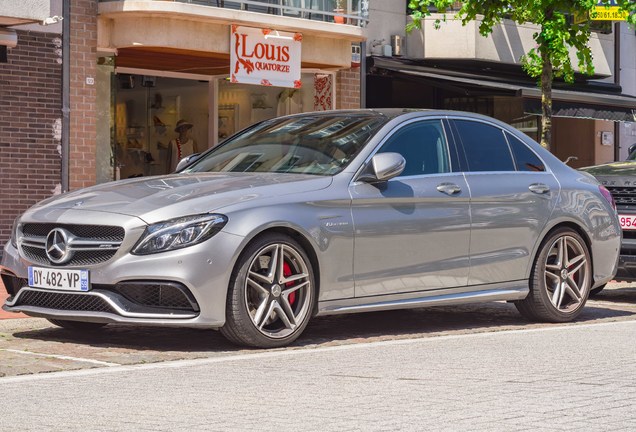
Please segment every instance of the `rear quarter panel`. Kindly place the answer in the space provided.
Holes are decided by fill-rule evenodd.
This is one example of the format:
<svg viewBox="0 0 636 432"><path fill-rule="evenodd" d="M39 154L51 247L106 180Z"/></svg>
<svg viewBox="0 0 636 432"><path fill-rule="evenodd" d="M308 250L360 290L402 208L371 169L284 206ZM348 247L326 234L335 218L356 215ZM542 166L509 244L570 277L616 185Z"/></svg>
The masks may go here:
<svg viewBox="0 0 636 432"><path fill-rule="evenodd" d="M621 241L621 229L616 213L611 206L601 195L598 188L598 182L565 166L570 172L563 172L560 177L561 185L561 195L550 221L543 235L542 239L554 228L563 224L575 224L581 231L588 242L592 259L594 287L610 281L616 273ZM537 250L542 242L538 241Z"/></svg>

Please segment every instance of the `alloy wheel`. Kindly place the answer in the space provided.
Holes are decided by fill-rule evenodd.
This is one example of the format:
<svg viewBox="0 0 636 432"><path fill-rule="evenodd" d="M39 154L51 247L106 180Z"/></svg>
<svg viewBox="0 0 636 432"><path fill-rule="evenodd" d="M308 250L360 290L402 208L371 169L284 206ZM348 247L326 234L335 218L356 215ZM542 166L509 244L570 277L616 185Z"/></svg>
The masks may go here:
<svg viewBox="0 0 636 432"><path fill-rule="evenodd" d="M264 335L276 339L284 338L294 333L310 311L312 291L311 280L307 264L299 252L290 245L282 243L275 243L266 246L256 253L249 265L244 285L245 295L245 304L251 320L256 329Z"/></svg>
<svg viewBox="0 0 636 432"><path fill-rule="evenodd" d="M586 250L579 240L570 235L564 235L557 238L550 247L545 262L545 284L548 296L553 306L559 311L568 312L575 310L587 299L587 291L589 287L590 270Z"/></svg>

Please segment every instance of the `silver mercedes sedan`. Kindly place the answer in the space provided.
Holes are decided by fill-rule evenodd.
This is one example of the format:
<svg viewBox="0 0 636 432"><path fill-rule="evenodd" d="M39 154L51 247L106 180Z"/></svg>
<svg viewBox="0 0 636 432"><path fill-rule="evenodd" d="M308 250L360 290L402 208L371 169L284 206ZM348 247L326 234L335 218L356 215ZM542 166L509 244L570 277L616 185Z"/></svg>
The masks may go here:
<svg viewBox="0 0 636 432"><path fill-rule="evenodd" d="M617 268L621 231L611 195L590 176L569 168L527 136L499 121L475 114L447 111L418 111L393 109L309 113L266 120L245 129L211 150L183 162L178 174L157 177L136 178L103 184L54 197L37 204L16 220L10 241L5 245L0 272L9 296L3 309L46 318L58 326L80 331L93 331L109 323L215 328L236 344L260 347L280 347L297 339L313 316L478 302L509 301L528 319L550 322L573 321L581 312L591 290L611 280Z"/></svg>

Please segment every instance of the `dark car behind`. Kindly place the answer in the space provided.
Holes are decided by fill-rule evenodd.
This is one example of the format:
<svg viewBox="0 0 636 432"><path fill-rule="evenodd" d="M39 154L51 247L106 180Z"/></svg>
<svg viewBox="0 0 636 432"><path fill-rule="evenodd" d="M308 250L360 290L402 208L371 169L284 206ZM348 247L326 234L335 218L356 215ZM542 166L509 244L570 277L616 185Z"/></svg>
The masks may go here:
<svg viewBox="0 0 636 432"><path fill-rule="evenodd" d="M600 165L582 168L580 170L591 174L604 186L608 189L615 201L623 234L618 271L615 278L618 281L636 281L636 155L634 151L626 161L609 163Z"/></svg>

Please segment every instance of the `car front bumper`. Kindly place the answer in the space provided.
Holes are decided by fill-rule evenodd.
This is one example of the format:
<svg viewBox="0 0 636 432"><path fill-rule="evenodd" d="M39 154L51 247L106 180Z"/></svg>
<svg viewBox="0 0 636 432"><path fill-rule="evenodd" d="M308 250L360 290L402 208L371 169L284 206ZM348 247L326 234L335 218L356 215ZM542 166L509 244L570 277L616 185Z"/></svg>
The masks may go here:
<svg viewBox="0 0 636 432"><path fill-rule="evenodd" d="M623 255L621 254L619 258L618 270L614 279L618 281L636 281L636 256L632 255Z"/></svg>
<svg viewBox="0 0 636 432"><path fill-rule="evenodd" d="M113 258L101 264L82 267L89 270L91 289L85 292L42 289L28 286L28 266L49 267L26 260L10 242L5 246L0 269L9 297L2 308L7 312L22 312L30 316L79 321L133 323L137 324L219 328L225 323L226 296L232 269L244 238L236 235L220 232L204 243L178 250L150 255L138 256L129 253L130 247L122 247ZM129 295L125 288L145 284L178 286L190 303L190 307L172 308L137 300L139 296ZM13 281L12 286L8 286L7 281Z"/></svg>

